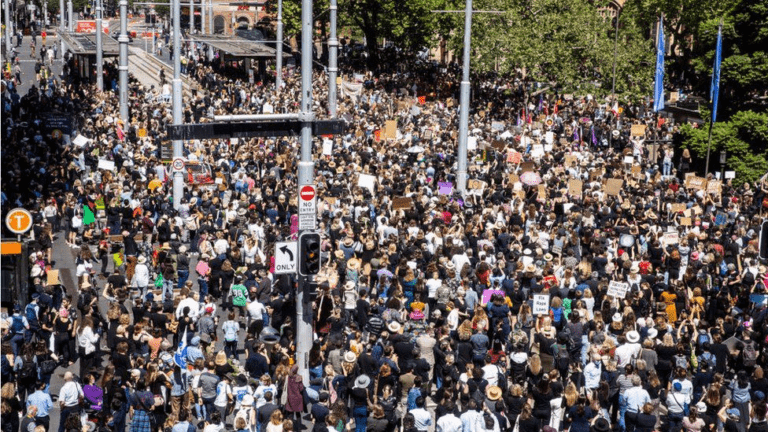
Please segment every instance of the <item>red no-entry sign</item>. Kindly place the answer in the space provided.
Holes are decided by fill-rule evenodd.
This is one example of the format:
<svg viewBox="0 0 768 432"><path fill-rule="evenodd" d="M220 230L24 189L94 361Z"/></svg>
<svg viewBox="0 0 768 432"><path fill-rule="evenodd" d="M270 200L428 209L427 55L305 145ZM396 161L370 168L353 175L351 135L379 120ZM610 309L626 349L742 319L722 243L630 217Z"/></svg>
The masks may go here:
<svg viewBox="0 0 768 432"><path fill-rule="evenodd" d="M300 190L300 198L304 201L310 201L314 199L315 197L315 187L311 185L304 185Z"/></svg>

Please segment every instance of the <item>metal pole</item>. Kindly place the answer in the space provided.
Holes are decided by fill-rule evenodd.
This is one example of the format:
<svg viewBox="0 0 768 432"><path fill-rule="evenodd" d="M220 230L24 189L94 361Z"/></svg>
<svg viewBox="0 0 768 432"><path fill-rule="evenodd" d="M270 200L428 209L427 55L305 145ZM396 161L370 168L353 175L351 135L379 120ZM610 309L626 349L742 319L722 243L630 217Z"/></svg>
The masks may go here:
<svg viewBox="0 0 768 432"><path fill-rule="evenodd" d="M65 32L65 4L64 0L59 0L60 14L59 33L60 46L60 50L62 57L62 62L64 62L65 46L63 38L61 35Z"/></svg>
<svg viewBox="0 0 768 432"><path fill-rule="evenodd" d="M201 4L200 8L201 14L201 34L205 34L206 18L206 9L205 0L201 0Z"/></svg>
<svg viewBox="0 0 768 432"><path fill-rule="evenodd" d="M210 34L214 34L214 20L213 5L212 0L209 0L208 5L209 10L208 19L208 26ZM208 60L212 62L214 53L213 48L210 44L209 46L208 53Z"/></svg>
<svg viewBox="0 0 768 432"><path fill-rule="evenodd" d="M102 17L103 10L102 7L102 0L96 0L96 37L97 51L96 55L97 71L97 88L99 91L103 91L103 40Z"/></svg>
<svg viewBox="0 0 768 432"><path fill-rule="evenodd" d="M709 129L708 134L707 148L707 152L705 168L705 173L704 171L705 177L709 172L709 163L710 159L711 143L712 131L714 122L710 121Z"/></svg>
<svg viewBox="0 0 768 432"><path fill-rule="evenodd" d="M464 38L463 61L463 74L460 86L460 115L459 130L458 157L456 177L458 191L463 195L466 193L467 177L467 151L468 129L469 100L470 96L470 53L471 33L472 11L472 0L466 0L465 9L465 25Z"/></svg>
<svg viewBox="0 0 768 432"><path fill-rule="evenodd" d="M612 90L612 99L615 99L615 90L616 74L617 56L617 52L618 36L620 13L620 9L617 9L615 20L616 20L615 29L614 51L613 58L613 67Z"/></svg>
<svg viewBox="0 0 768 432"><path fill-rule="evenodd" d="M337 0L331 0L330 5L330 29L329 50L329 95L329 113L331 118L336 118L337 114L337 74L338 70L337 65L338 48L339 42L337 36Z"/></svg>
<svg viewBox="0 0 768 432"><path fill-rule="evenodd" d="M190 24L189 31L190 35L194 34L194 0L190 0L189 7L189 16L190 14L189 23Z"/></svg>
<svg viewBox="0 0 768 432"><path fill-rule="evenodd" d="M70 32L74 31L73 9L73 7L72 0L68 0L67 4L68 12L68 31Z"/></svg>
<svg viewBox="0 0 768 432"><path fill-rule="evenodd" d="M127 28L128 0L120 0L119 4L120 10L120 33L118 38L119 48L119 101L120 117L124 123L124 127L128 125L128 46L129 38L127 32Z"/></svg>
<svg viewBox="0 0 768 432"><path fill-rule="evenodd" d="M278 0L277 23L277 32L276 37L277 41L276 46L277 51L276 58L276 89L280 90L283 81L282 76L283 48L283 33L282 10L282 0Z"/></svg>
<svg viewBox="0 0 768 432"><path fill-rule="evenodd" d="M180 17L181 13L180 0L173 0L172 12L173 20L173 60L172 103L173 125L180 125L183 123L182 116L182 84L180 76L181 70L180 56L181 52L180 46L181 42L180 33ZM175 172L173 175L173 205L176 210L180 207L184 184L183 172ZM183 141L176 139L173 143L173 159L183 157Z"/></svg>
<svg viewBox="0 0 768 432"><path fill-rule="evenodd" d="M47 4L48 4L47 0L43 0L43 13L42 28L45 29L47 28Z"/></svg>
<svg viewBox="0 0 768 432"><path fill-rule="evenodd" d="M312 159L312 122L315 118L312 109L312 72L313 6L312 0L302 0L302 9L301 78L302 84L300 121L302 121L301 138L301 157L298 166L298 178L299 190L302 186L313 184L314 172L314 163ZM296 333L297 345L297 362L300 376L306 386L309 382L308 360L313 341L312 314L312 307L305 297L309 280L299 275L296 301L297 323Z"/></svg>
<svg viewBox="0 0 768 432"><path fill-rule="evenodd" d="M4 21L5 25L5 30L6 54L6 62L10 64L11 60L12 40L11 34L10 15L10 4L9 0L4 0L5 17Z"/></svg>

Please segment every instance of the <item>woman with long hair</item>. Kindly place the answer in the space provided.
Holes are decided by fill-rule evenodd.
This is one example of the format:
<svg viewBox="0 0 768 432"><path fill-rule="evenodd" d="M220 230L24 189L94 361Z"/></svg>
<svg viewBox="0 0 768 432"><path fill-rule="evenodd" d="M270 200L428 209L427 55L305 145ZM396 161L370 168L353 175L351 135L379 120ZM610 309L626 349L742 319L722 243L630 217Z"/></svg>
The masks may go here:
<svg viewBox="0 0 768 432"><path fill-rule="evenodd" d="M16 385L11 382L5 382L0 389L0 416L2 420L2 432L18 432L20 423L19 414L24 408L16 393Z"/></svg>
<svg viewBox="0 0 768 432"><path fill-rule="evenodd" d="M75 354L71 349L70 341L74 335L74 323L70 318L68 308L62 307L55 316L53 321L54 333L54 350L59 358L59 363L70 367L76 359Z"/></svg>
<svg viewBox="0 0 768 432"><path fill-rule="evenodd" d="M87 373L95 366L96 356L98 349L99 335L95 332L92 317L86 316L82 318L78 332L78 346L80 361L80 370L79 374L82 378Z"/></svg>
<svg viewBox="0 0 768 432"><path fill-rule="evenodd" d="M530 394L533 401L533 408L532 412L534 417L539 420L540 424L542 427L549 424L552 412L550 402L554 395L554 394L551 388L549 376L545 373L535 386L531 390Z"/></svg>

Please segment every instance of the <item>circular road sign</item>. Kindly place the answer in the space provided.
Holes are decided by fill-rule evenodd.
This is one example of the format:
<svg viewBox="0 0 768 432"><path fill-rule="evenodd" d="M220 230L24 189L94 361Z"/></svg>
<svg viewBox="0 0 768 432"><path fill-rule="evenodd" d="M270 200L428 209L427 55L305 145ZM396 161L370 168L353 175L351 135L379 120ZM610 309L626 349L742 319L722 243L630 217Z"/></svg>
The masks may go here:
<svg viewBox="0 0 768 432"><path fill-rule="evenodd" d="M6 227L12 232L16 234L25 234L32 226L33 222L33 218L31 213L25 209L21 208L16 208L10 211L9 211L5 219Z"/></svg>
<svg viewBox="0 0 768 432"><path fill-rule="evenodd" d="M300 196L303 201L310 201L314 199L315 197L315 190L314 186L310 185L306 185L300 188Z"/></svg>
<svg viewBox="0 0 768 432"><path fill-rule="evenodd" d="M173 160L172 167L174 171L183 171L185 166L185 164L184 159L180 158L177 158Z"/></svg>

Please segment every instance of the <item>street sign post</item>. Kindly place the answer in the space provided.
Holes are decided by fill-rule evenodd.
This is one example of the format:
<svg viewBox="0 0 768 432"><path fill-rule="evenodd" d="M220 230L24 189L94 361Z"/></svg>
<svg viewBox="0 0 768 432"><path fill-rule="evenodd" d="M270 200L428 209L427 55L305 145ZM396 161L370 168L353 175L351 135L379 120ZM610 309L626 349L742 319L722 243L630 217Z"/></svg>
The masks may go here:
<svg viewBox="0 0 768 432"><path fill-rule="evenodd" d="M275 242L275 274L296 274L298 257L297 252L297 242L293 241L294 242Z"/></svg>
<svg viewBox="0 0 768 432"><path fill-rule="evenodd" d="M185 166L185 162L183 158L177 158L173 160L172 167L174 172L181 172L184 170Z"/></svg>
<svg viewBox="0 0 768 432"><path fill-rule="evenodd" d="M12 232L19 235L26 233L33 226L33 217L31 213L25 209L21 208L15 208L8 212L5 219L6 227Z"/></svg>
<svg viewBox="0 0 768 432"><path fill-rule="evenodd" d="M299 217L299 230L313 230L317 229L317 209L316 205L317 197L315 185L304 185L299 187L299 197L298 201L299 207L298 211Z"/></svg>

